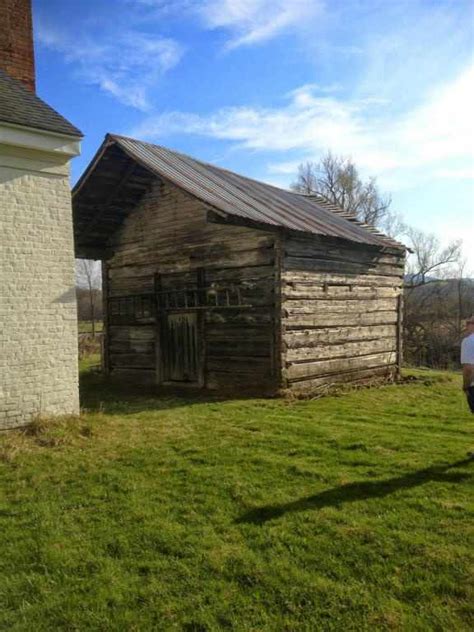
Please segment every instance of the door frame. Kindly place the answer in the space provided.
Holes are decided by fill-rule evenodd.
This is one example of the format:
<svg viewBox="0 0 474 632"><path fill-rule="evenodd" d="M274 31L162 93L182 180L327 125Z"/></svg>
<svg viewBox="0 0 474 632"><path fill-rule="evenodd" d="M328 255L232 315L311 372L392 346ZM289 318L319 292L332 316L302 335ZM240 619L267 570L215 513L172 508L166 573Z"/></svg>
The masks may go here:
<svg viewBox="0 0 474 632"><path fill-rule="evenodd" d="M156 305L156 339L155 353L156 359L155 366L156 384L166 386L173 386L177 388L205 388L205 378L205 310L188 308L189 309L170 309L166 310L161 308L159 297L162 290L162 280L160 274L155 274L154 281L154 285ZM168 380L166 374L166 354L164 342L164 338L166 334L166 321L167 315L175 313L196 313L197 349L198 352L197 361L198 368L197 373L197 380L192 382L183 382ZM196 272L197 286L204 287L204 270L200 267Z"/></svg>

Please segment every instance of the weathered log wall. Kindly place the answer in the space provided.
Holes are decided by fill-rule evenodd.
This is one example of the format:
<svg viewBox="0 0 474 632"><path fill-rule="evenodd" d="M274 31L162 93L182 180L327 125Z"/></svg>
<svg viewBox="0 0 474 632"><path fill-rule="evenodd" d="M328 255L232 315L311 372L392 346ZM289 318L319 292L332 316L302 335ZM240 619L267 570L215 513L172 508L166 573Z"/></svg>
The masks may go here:
<svg viewBox="0 0 474 632"><path fill-rule="evenodd" d="M250 228L209 223L206 218L208 210L204 204L172 185L157 181L129 216L110 244L113 255L106 264L106 294L110 298L153 293L156 273L168 284L172 283L172 274L181 273L181 279L195 279L198 270L204 270L206 285L240 284L242 291L241 301L252 308L212 309L204 313L201 332L203 342L204 383L208 388L231 387L271 387L277 379L274 357L274 320L275 234ZM160 354L158 328L155 317L132 324L115 324L109 317L106 335L107 368L116 374L133 373L137 379L155 381Z"/></svg>
<svg viewBox="0 0 474 632"><path fill-rule="evenodd" d="M199 322L202 350L203 384L209 388L254 388L268 391L287 388L294 392L307 392L336 383L370 379L395 373L400 360L401 294L405 256L399 249L383 249L315 236L296 236L242 226L209 223L207 206L171 184L157 180L109 243L114 256L107 261L104 288L108 305L113 298L140 295L154 295L157 274L164 290L173 286L174 274L181 284L196 279L199 271L207 286L240 285L242 306L203 310ZM105 367L117 374L134 374L137 379L160 380L160 327L154 314L144 313L137 322L118 322L107 313Z"/></svg>
<svg viewBox="0 0 474 632"><path fill-rule="evenodd" d="M281 274L282 280L282 346L283 386L294 392L305 392L343 382L357 381L396 373L401 353L398 331L400 326L401 290L404 268L404 255L397 249L381 249L317 237L287 237L284 242L284 254Z"/></svg>

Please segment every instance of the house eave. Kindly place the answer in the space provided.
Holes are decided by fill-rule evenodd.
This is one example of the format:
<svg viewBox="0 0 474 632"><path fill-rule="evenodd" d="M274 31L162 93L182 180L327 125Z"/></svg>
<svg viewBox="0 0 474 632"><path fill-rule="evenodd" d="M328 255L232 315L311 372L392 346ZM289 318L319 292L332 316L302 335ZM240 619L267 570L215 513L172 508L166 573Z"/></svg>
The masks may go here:
<svg viewBox="0 0 474 632"><path fill-rule="evenodd" d="M81 150L81 137L63 134L37 128L30 127L12 124L4 121L0 121L0 145L47 154L53 159L63 160L72 158L79 155Z"/></svg>

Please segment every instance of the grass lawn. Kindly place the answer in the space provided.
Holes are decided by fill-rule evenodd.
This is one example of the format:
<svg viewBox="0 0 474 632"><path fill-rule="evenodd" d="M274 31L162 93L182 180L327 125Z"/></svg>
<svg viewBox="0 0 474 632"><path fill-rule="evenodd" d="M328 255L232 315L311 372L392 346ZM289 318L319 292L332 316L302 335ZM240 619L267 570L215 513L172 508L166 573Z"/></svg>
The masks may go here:
<svg viewBox="0 0 474 632"><path fill-rule="evenodd" d="M78 320L78 329L79 333L91 333L92 331L92 321L84 321L80 320L79 322ZM96 333L98 333L102 332L103 328L103 322L101 321L96 321L95 324L95 329Z"/></svg>
<svg viewBox="0 0 474 632"><path fill-rule="evenodd" d="M357 391L313 401L245 400L220 401L188 396L155 398L145 393L126 394L90 372L83 375L83 405L87 410L80 419L35 425L29 433L2 433L0 439L0 630L94 630L275 631L420 630L455 631L473 629L473 462L464 457L474 442L474 420L466 411L458 375L423 371L424 378L409 384Z"/></svg>
<svg viewBox="0 0 474 632"><path fill-rule="evenodd" d="M100 370L101 366L101 357L100 353L94 353L89 355L80 361L80 367L81 375L92 371L96 372Z"/></svg>

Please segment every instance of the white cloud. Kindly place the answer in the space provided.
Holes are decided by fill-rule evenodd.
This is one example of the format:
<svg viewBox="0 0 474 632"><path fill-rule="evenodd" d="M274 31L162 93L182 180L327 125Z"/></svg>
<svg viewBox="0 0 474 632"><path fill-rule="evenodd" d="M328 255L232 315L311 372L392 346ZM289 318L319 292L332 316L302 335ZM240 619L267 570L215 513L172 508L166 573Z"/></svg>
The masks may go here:
<svg viewBox="0 0 474 632"><path fill-rule="evenodd" d="M472 4L467 0L427 3L422 0L397 0L379 2L372 0L359 0L365 10L357 12L360 23L358 43L363 47L363 72L358 82L357 89L360 94L370 93L377 88L377 94L395 99L404 106L420 96L429 86L447 78L455 76L472 57Z"/></svg>
<svg viewBox="0 0 474 632"><path fill-rule="evenodd" d="M141 19L159 23L165 15L179 15L186 19L198 20L206 30L223 30L228 38L224 47L228 50L243 46L255 45L272 39L286 32L304 29L323 13L325 0L121 0L127 5L140 5L143 11Z"/></svg>
<svg viewBox="0 0 474 632"><path fill-rule="evenodd" d="M63 54L66 61L74 67L77 74L84 82L98 86L124 104L143 110L149 109L149 91L164 73L177 65L183 54L183 49L176 41L129 30L116 35L111 34L98 38L68 35L56 31L41 24L37 33L39 42L46 47L53 49Z"/></svg>
<svg viewBox="0 0 474 632"><path fill-rule="evenodd" d="M474 148L474 124L472 114L474 103L474 65L463 72L452 82L435 91L428 102L407 115L406 119L398 126L397 134L401 146L411 146L413 155L419 162L426 163L444 160L459 156L472 156Z"/></svg>
<svg viewBox="0 0 474 632"><path fill-rule="evenodd" d="M133 131L133 135L157 140L171 134L187 133L215 138L232 142L237 148L275 153L275 159L269 170L278 173L295 173L297 164L303 160L315 160L328 149L340 154L351 156L365 172L381 177L390 188L409 187L414 178L426 178L448 173L453 167L449 162L455 160L457 169L460 161L464 171L473 164L474 139L473 106L474 66L468 68L452 82L431 92L418 106L395 116L386 101L377 99L356 99L350 100L317 94L315 85L305 85L289 93L282 107L266 108L234 107L223 108L207 116L201 116L190 113L172 112L150 117ZM285 154L283 162L278 160L278 154ZM288 154L297 156L292 160L288 160Z"/></svg>
<svg viewBox="0 0 474 632"><path fill-rule="evenodd" d="M231 35L226 47L229 49L258 43L269 40L287 30L293 29L304 25L322 11L323 5L321 0L206 0L197 3L196 8L205 26L210 29L227 29Z"/></svg>
<svg viewBox="0 0 474 632"><path fill-rule="evenodd" d="M463 168L448 168L437 170L435 174L437 178L450 179L474 180L474 165L469 167Z"/></svg>

